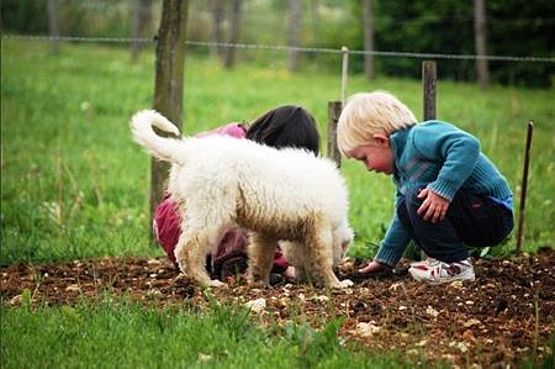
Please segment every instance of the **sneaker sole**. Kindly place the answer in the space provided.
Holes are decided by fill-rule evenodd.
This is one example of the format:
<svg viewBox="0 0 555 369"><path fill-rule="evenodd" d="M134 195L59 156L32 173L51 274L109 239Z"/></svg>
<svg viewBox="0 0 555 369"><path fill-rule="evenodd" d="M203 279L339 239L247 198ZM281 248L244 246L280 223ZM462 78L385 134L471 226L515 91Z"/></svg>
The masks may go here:
<svg viewBox="0 0 555 369"><path fill-rule="evenodd" d="M427 279L418 277L418 274L413 274L412 269L411 267L409 270L410 275L414 278L412 279L414 279L419 282L423 282L432 285L437 285L449 283L457 281L475 281L475 274L470 277L460 277L462 276L452 277L446 281L446 279L432 280Z"/></svg>

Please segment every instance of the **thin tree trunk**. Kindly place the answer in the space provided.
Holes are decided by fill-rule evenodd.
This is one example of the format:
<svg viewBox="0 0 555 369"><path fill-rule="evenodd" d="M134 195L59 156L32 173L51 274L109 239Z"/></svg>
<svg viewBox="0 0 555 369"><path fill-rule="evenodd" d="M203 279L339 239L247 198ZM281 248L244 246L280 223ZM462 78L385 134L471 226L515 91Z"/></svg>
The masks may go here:
<svg viewBox="0 0 555 369"><path fill-rule="evenodd" d="M292 47L300 47L300 38L301 16L301 0L289 0L289 17L288 40L288 45ZM291 49L288 52L288 60L287 67L289 71L294 72L299 69L300 55L300 51Z"/></svg>
<svg viewBox="0 0 555 369"><path fill-rule="evenodd" d="M149 28L151 19L151 8L152 0L137 0L134 10L132 28L132 37L133 41L131 43L131 63L133 64L137 62L140 53L144 45L137 40L145 35L145 31Z"/></svg>
<svg viewBox="0 0 555 369"><path fill-rule="evenodd" d="M368 52L374 52L374 25L372 9L372 0L362 0L363 10L363 26L364 50ZM374 56L370 54L364 54L364 72L367 79L373 79L375 76L374 60Z"/></svg>
<svg viewBox="0 0 555 369"><path fill-rule="evenodd" d="M158 111L179 127L181 127L183 92L183 83L186 31L189 0L164 0L162 14L158 34L158 41L156 49L155 87L153 108ZM169 165L153 158L151 164L151 187L150 200L151 220L156 206L163 197L168 173Z"/></svg>
<svg viewBox="0 0 555 369"><path fill-rule="evenodd" d="M485 88L489 85L489 76L488 61L482 58L488 53L486 45L487 41L486 26L486 12L485 8L486 0L474 0L474 18L475 40L475 47L478 58L476 61L476 68L478 80L480 87Z"/></svg>
<svg viewBox="0 0 555 369"><path fill-rule="evenodd" d="M229 43L238 43L241 14L241 0L231 0L231 15L230 24ZM235 59L236 49L233 47L227 47L224 59L224 66L227 70L233 67L235 63Z"/></svg>
<svg viewBox="0 0 555 369"><path fill-rule="evenodd" d="M314 44L318 46L320 41L319 33L320 31L320 0L311 0L311 14L313 29L313 36Z"/></svg>
<svg viewBox="0 0 555 369"><path fill-rule="evenodd" d="M224 13L223 12L224 9L222 0L211 0L211 11L212 15L211 30L211 34L210 38L212 43L218 44L222 42L221 25L223 18ZM212 45L210 48L210 55L214 58L218 57L222 55L222 50L221 46L217 45Z"/></svg>
<svg viewBox="0 0 555 369"><path fill-rule="evenodd" d="M52 38L51 43L51 49L55 54L59 53L59 41L58 37L60 36L59 22L58 11L58 0L48 0L47 7L48 5L49 27L49 33Z"/></svg>
<svg viewBox="0 0 555 369"><path fill-rule="evenodd" d="M2 8L2 0L0 0L0 31L3 31L3 19L1 10Z"/></svg>

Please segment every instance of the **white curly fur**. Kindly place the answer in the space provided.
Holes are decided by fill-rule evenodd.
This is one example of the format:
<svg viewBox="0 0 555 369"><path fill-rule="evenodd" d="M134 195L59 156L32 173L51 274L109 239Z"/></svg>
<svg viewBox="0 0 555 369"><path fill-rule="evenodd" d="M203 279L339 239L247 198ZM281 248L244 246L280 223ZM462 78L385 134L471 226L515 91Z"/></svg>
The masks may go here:
<svg viewBox="0 0 555 369"><path fill-rule="evenodd" d="M136 113L130 122L134 140L144 147L157 158L172 163L167 190L178 203L182 220L182 232L174 254L183 272L201 285L218 286L222 283L209 278L204 267L204 257L226 231L238 226L251 231L249 250L249 270L253 281L267 284L277 241L285 241L291 264L313 276L314 281L332 287L344 287L352 285L350 280L339 281L331 268L339 261L352 237L352 232L347 220L348 206L348 195L343 178L333 163L327 159L317 158L305 151L296 149L283 149L279 150L250 141L223 136L178 139L164 138L155 133L151 126L175 133L179 131L164 117L151 109Z"/></svg>

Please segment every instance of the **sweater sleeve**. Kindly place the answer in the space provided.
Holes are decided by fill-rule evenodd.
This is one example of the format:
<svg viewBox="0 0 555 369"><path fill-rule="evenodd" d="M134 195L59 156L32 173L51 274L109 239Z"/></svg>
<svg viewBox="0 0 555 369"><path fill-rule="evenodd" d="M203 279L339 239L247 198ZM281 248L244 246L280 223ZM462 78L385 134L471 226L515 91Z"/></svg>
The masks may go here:
<svg viewBox="0 0 555 369"><path fill-rule="evenodd" d="M390 225L375 257L374 260L394 268L403 255L406 248L411 239L410 235L405 230L397 216L397 212L395 211ZM399 195L397 192L397 202Z"/></svg>
<svg viewBox="0 0 555 369"><path fill-rule="evenodd" d="M410 235L406 231L403 227L398 218L395 214L387 231L384 239L380 244L379 250L374 258L374 260L394 268L403 255L406 248L411 239Z"/></svg>
<svg viewBox="0 0 555 369"><path fill-rule="evenodd" d="M437 161L441 163L441 168L435 181L431 182L427 187L434 192L451 201L455 194L469 177L478 160L480 152L480 146L479 142L475 137L464 131L448 123L434 121L423 124L416 129L414 133L413 140L414 147L425 157L433 161Z"/></svg>

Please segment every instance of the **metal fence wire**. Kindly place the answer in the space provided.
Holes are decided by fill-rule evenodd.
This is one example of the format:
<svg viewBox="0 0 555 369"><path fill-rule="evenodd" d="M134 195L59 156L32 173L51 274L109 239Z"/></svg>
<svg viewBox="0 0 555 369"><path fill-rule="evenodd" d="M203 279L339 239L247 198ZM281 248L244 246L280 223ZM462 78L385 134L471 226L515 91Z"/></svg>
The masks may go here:
<svg viewBox="0 0 555 369"><path fill-rule="evenodd" d="M251 43L221 43L189 40L185 43L192 46L263 50L284 51L296 51L305 53L328 54L343 54L346 52L351 55L368 55L386 57L403 58L447 60L480 60L510 62L541 63L555 63L555 57L518 56L494 55L457 54L439 53L421 53L386 51L375 51L355 50L340 48L295 47L283 45L255 44ZM68 36L26 35L2 35L2 39L12 39L26 41L36 40L52 42L56 41L65 42L98 43L138 43L155 45L156 39L142 38L98 37Z"/></svg>

